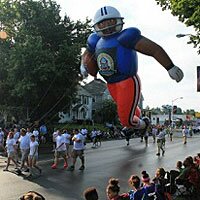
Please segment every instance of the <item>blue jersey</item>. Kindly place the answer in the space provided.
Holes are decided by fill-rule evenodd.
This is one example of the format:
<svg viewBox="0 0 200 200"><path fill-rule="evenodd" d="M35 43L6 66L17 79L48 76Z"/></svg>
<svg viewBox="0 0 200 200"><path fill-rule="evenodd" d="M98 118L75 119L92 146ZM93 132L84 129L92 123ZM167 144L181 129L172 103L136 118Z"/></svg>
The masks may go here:
<svg viewBox="0 0 200 200"><path fill-rule="evenodd" d="M133 76L137 74L138 67L137 56L136 52L134 49L136 43L141 39L141 35L140 31L136 28L129 28L110 36L104 37L99 37L96 33L92 33L89 37L87 43L87 48L89 52L95 54L95 55L99 69L99 72L104 78L108 83L113 83L121 81Z"/></svg>

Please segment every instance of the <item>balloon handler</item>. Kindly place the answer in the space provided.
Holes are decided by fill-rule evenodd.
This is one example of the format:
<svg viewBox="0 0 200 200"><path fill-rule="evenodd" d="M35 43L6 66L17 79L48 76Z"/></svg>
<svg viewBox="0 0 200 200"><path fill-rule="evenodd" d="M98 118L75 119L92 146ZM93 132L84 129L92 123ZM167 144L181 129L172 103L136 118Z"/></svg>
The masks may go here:
<svg viewBox="0 0 200 200"><path fill-rule="evenodd" d="M90 35L87 40L87 47L82 56L80 71L83 77L87 77L88 73L93 76L96 76L98 72L106 80L108 89L110 93L117 105L118 115L121 123L124 127L138 129L145 129L148 125L148 120L140 119L141 112L138 105L141 93L141 86L140 79L137 73L138 69L137 52L154 57L167 71L170 77L177 82L181 81L184 75L181 69L174 65L171 59L161 46L160 46L146 37L142 36L140 30L134 27L132 27L122 30L124 22L119 12L116 8L110 6L106 6L98 9L94 17L94 25L93 25L95 32Z"/></svg>

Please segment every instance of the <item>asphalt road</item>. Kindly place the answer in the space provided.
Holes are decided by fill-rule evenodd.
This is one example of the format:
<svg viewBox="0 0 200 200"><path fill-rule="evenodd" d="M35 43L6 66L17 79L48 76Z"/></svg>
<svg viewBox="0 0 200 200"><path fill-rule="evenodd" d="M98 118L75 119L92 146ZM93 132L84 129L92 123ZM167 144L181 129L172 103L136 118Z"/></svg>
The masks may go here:
<svg viewBox="0 0 200 200"><path fill-rule="evenodd" d="M80 172L78 169L80 165L80 161L78 159L76 168L74 172L67 171L62 168L63 164L62 159L60 162L59 168L55 170L50 169L52 161L52 155L42 156L39 163L43 170L42 176L29 180L25 179L22 177L2 170L5 166L4 158L0 157L0 200L15 200L26 191L33 190L43 194L48 200L79 200L83 199L82 194L85 189L90 186L93 186L97 188L99 192L100 199L106 199L105 188L110 177L115 177L119 179L121 188L121 192L127 192L129 188L127 181L131 174L136 174L140 175L141 171L146 170L153 178L156 168L163 167L167 170L174 169L176 164L177 160L182 160L187 156L191 155L193 156L200 152L199 143L200 145L200 136L195 136L188 139L188 143L184 145L181 138L175 138L173 142L170 142L168 137L166 143L166 152L164 156L158 157L156 155L157 149L151 138L150 139L148 147L145 147L145 144L140 142L139 138L132 139L130 142L130 146L126 146L126 142L124 140L120 140L103 142L101 147L94 149L91 148L91 144L87 144L87 147L85 151L86 163L86 168L84 172Z"/></svg>

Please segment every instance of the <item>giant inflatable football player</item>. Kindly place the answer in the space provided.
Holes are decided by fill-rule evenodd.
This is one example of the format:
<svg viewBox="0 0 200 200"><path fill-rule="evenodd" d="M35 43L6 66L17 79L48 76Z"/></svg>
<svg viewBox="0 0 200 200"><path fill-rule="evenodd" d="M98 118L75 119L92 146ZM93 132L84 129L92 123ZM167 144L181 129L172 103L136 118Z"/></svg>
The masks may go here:
<svg viewBox="0 0 200 200"><path fill-rule="evenodd" d="M122 125L125 127L130 127L137 129L144 129L147 125L147 121L142 119L141 120L138 104L141 93L141 86L140 79L137 73L138 69L137 52L154 57L167 71L171 78L178 82L182 80L183 76L182 70L176 66L174 64L162 47L142 35L139 29L131 27L123 30L123 18L115 7L106 6L99 9L94 16L94 25L93 25L95 32L90 35L87 40L87 47L82 57L81 72L84 77L88 73L94 76L99 72L102 77L106 80L108 89L110 93L117 105L118 115Z"/></svg>

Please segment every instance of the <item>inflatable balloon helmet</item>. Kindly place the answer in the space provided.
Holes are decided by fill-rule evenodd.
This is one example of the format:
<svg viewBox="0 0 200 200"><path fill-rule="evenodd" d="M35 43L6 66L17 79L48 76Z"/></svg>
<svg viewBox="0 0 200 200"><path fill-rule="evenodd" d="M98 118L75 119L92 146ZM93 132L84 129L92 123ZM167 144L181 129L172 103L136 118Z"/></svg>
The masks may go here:
<svg viewBox="0 0 200 200"><path fill-rule="evenodd" d="M123 23L123 18L120 13L116 8L110 6L106 6L101 8L96 12L96 13L93 20L94 24L93 26L95 30L95 31L100 37L104 37L112 35L121 31L123 27L124 21Z"/></svg>

